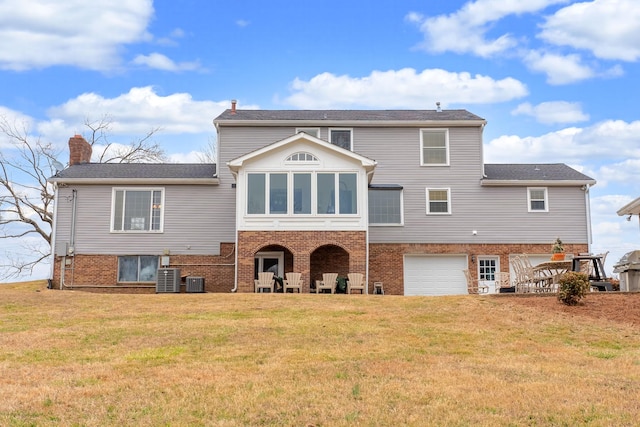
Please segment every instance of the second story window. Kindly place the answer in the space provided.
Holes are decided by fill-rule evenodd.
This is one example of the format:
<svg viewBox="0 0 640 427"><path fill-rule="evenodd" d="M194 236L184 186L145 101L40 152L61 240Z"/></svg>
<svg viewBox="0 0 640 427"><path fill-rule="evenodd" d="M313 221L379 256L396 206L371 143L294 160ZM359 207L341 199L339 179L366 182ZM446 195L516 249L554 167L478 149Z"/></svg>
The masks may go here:
<svg viewBox="0 0 640 427"><path fill-rule="evenodd" d="M357 214L357 173L288 173L249 173L247 177L247 203L246 212L250 215L287 215L291 214L296 215ZM316 198L311 198L314 193Z"/></svg>
<svg viewBox="0 0 640 427"><path fill-rule="evenodd" d="M352 133L351 129L343 129L335 128L329 130L329 141L333 144L341 147L347 150L352 151Z"/></svg>
<svg viewBox="0 0 640 427"><path fill-rule="evenodd" d="M544 188L528 188L528 208L529 212L548 212L547 189L543 187Z"/></svg>
<svg viewBox="0 0 640 427"><path fill-rule="evenodd" d="M445 166L449 165L449 146L448 129L422 129L420 133L421 147L421 165L428 166Z"/></svg>
<svg viewBox="0 0 640 427"><path fill-rule="evenodd" d="M163 189L130 189L116 188L113 191L112 212L113 211L111 230L115 232L161 232L163 219Z"/></svg>
<svg viewBox="0 0 640 427"><path fill-rule="evenodd" d="M298 128L296 129L296 133L298 133L303 132L307 134L315 137L318 138L320 137L320 129L318 128Z"/></svg>
<svg viewBox="0 0 640 427"><path fill-rule="evenodd" d="M429 187L426 191L427 201L427 214L451 214L450 190L446 188L442 189L429 189Z"/></svg>

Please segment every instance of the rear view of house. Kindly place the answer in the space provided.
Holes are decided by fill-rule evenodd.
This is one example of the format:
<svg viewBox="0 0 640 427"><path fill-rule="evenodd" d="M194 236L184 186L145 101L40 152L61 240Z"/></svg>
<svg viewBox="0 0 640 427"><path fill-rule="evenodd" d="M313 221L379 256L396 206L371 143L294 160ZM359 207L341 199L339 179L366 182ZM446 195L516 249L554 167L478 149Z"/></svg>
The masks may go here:
<svg viewBox="0 0 640 427"><path fill-rule="evenodd" d="M55 287L156 292L158 268L169 267L184 276L202 277L206 292L253 292L258 272L273 268L280 277L291 271L301 273L304 293L328 271L345 278L349 273L363 273L369 294L375 282L383 284L385 294L410 295L437 295L467 293L464 269L482 281L495 283L495 272L510 270L510 257L521 253L548 258L551 243L560 235L569 252L587 252L590 238L589 189L596 181L563 164L483 164L482 137L485 120L464 110L268 110L240 110L234 104L213 121L218 133L218 165L130 165L92 164L70 140L71 165L50 179L57 186L53 281Z"/></svg>

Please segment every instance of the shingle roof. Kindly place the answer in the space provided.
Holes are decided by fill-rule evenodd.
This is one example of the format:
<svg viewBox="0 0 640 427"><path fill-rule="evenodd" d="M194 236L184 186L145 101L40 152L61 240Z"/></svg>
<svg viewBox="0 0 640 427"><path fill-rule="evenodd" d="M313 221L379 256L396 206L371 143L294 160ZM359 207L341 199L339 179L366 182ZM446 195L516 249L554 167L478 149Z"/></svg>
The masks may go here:
<svg viewBox="0 0 640 427"><path fill-rule="evenodd" d="M134 163L126 164L104 163L85 163L71 166L59 172L50 179L52 181L60 181L78 179L182 179L186 180L199 179L208 179L216 177L217 170L215 164L186 164L182 163L162 164L144 164Z"/></svg>
<svg viewBox="0 0 640 427"><path fill-rule="evenodd" d="M485 172L486 180L497 180L534 181L538 180L545 181L594 181L592 178L562 163L555 163L553 164L485 164Z"/></svg>
<svg viewBox="0 0 640 427"><path fill-rule="evenodd" d="M464 121L468 120L477 121L483 121L484 119L465 110L443 110L439 112L435 110L236 110L235 114L228 108L214 120L214 122L223 121L320 121L324 120L331 121L351 121L355 122L362 121Z"/></svg>

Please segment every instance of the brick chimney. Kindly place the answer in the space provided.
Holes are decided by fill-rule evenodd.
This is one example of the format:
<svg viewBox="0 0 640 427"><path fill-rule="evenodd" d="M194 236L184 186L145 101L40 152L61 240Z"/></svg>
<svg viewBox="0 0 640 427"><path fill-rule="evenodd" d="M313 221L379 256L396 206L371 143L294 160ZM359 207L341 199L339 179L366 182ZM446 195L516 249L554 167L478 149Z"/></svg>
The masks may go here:
<svg viewBox="0 0 640 427"><path fill-rule="evenodd" d="M69 140L69 148L70 152L69 165L72 166L78 164L89 163L91 159L92 152L92 148L90 144L80 135L76 134L71 138Z"/></svg>
<svg viewBox="0 0 640 427"><path fill-rule="evenodd" d="M231 114L236 114L236 112L237 100L233 99L232 101L231 99Z"/></svg>

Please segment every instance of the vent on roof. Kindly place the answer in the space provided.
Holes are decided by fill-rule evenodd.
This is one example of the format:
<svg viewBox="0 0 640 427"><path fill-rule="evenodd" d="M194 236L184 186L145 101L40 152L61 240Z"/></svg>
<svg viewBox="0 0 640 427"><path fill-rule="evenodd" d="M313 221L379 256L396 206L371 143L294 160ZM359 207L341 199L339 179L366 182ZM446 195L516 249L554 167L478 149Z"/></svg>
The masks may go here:
<svg viewBox="0 0 640 427"><path fill-rule="evenodd" d="M202 277L194 277L190 276L186 278L186 292L189 293L203 293L204 291L204 278Z"/></svg>
<svg viewBox="0 0 640 427"><path fill-rule="evenodd" d="M157 271L156 293L176 293L180 292L180 284L181 278L180 273L180 269L172 268L162 268Z"/></svg>

